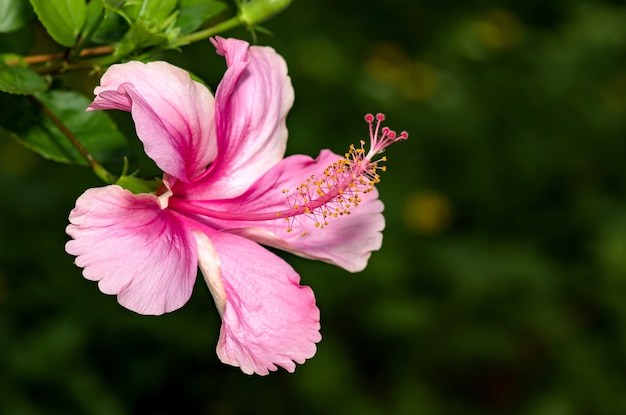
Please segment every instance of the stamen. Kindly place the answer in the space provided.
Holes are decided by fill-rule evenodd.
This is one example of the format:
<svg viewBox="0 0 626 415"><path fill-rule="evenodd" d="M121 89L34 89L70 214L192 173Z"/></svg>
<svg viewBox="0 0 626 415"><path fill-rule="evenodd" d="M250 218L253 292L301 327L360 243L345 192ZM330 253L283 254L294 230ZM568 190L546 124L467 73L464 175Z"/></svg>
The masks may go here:
<svg viewBox="0 0 626 415"><path fill-rule="evenodd" d="M366 114L365 121L369 124L370 148L366 153L364 140L360 140L359 147L352 145L344 156L324 169L320 176L312 175L292 191L286 189L282 190L289 208L278 212L254 213L237 213L207 209L196 204L192 201L173 197L169 199L169 207L183 213L198 214L216 219L250 221L261 221L283 219L287 222L286 232L293 232L296 224L301 224L304 229L304 219L312 221L316 228L323 229L329 225L329 219L351 214L353 208L358 207L363 201L362 196L372 191L380 179L379 171L384 172L387 167L380 164L388 160L385 156L375 158L392 144L408 138L408 133L404 131L398 135L387 127L380 127L385 118L383 114ZM301 231L302 237L308 235L309 231Z"/></svg>
<svg viewBox="0 0 626 415"><path fill-rule="evenodd" d="M291 215L287 212L281 212L281 216L286 217L288 223L287 232L293 231L294 224L305 218L313 221L315 227L322 229L329 225L328 218L349 215L352 208L358 207L362 200L362 195L373 191L375 185L381 181L378 171L385 172L387 167L379 164L387 161L387 157L374 158L392 144L408 138L408 133L404 131L399 135L387 127L380 128L385 116L379 113L375 117L371 114L365 115L365 120L369 124L370 142L370 150L366 154L365 147L365 141L360 140L358 148L352 145L343 158L333 163L325 169L321 178L314 175L297 187L295 192L283 191L288 197L288 201L293 210L300 213Z"/></svg>

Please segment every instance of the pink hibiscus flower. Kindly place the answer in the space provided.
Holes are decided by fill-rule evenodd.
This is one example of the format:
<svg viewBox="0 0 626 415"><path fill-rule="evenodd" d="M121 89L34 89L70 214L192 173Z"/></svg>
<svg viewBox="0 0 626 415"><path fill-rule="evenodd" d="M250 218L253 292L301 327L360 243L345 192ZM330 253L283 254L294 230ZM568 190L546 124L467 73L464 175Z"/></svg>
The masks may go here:
<svg viewBox="0 0 626 415"><path fill-rule="evenodd" d="M120 109L131 113L147 155L164 171L162 188L155 194L134 194L116 185L90 189L80 196L69 218L67 252L75 256L85 278L96 281L102 293L116 295L120 304L138 313L158 315L178 309L188 301L199 268L213 296L223 323L216 351L222 362L240 367L243 372L264 375L280 366L293 373L295 365L314 355L320 336L319 314L311 288L299 285L300 276L283 260L258 244L276 247L309 258L322 260L355 272L364 269L371 252L380 248L384 226L383 207L373 186L378 180L379 161L376 155L392 142L407 137L379 127L383 117L366 117L370 125L371 151L353 147L344 158L325 150L315 159L300 154L283 159L287 137L285 118L295 98L284 60L271 48L251 46L241 40L217 38L212 40L219 54L225 56L228 68L214 98L204 86L192 80L188 73L165 62L132 62L112 66L103 76L90 110Z"/></svg>

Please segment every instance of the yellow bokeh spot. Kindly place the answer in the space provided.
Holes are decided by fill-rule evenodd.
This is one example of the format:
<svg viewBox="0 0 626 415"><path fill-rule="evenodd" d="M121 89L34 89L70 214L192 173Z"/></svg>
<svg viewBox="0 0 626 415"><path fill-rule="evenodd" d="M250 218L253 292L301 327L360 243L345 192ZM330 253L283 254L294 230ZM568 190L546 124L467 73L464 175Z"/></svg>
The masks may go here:
<svg viewBox="0 0 626 415"><path fill-rule="evenodd" d="M603 100L606 106L610 111L621 114L626 113L626 74L609 79L605 84L602 90L602 94Z"/></svg>
<svg viewBox="0 0 626 415"><path fill-rule="evenodd" d="M509 11L501 9L493 9L486 13L484 17L476 22L474 27L478 37L483 46L489 49L500 50L508 48L516 44L520 41L522 34L522 27L517 17Z"/></svg>
<svg viewBox="0 0 626 415"><path fill-rule="evenodd" d="M12 176L21 176L26 174L32 170L39 161L38 156L34 153L14 140L10 139L0 141L0 168ZM0 132L0 137L2 136L3 132Z"/></svg>
<svg viewBox="0 0 626 415"><path fill-rule="evenodd" d="M449 200L443 195L429 191L417 192L410 194L405 202L404 209L404 220L406 225L412 230L416 232L433 234L442 232L449 228L453 218L453 209Z"/></svg>
<svg viewBox="0 0 626 415"><path fill-rule="evenodd" d="M406 52L399 45L392 43L380 43L372 46L369 57L365 63L366 71L370 77L378 81L392 86L396 93L411 101L424 102L432 98L439 87L439 76L432 66L426 63L410 59Z"/></svg>

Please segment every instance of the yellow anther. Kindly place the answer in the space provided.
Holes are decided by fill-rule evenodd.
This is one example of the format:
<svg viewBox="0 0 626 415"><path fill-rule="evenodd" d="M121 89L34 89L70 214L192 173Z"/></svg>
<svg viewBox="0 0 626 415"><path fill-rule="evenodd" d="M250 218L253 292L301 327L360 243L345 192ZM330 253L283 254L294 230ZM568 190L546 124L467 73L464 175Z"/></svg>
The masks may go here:
<svg viewBox="0 0 626 415"><path fill-rule="evenodd" d="M296 223L300 224L300 219L296 220L296 216L305 217L313 222L315 228L322 229L329 225L328 218L352 214L350 209L360 206L363 200L360 194L366 194L372 192L376 183L380 182L378 171L386 171L386 166L381 166L382 163L387 161L387 157L382 156L377 160L371 160L365 156L366 152L364 140L359 140L360 146L350 145L349 151L345 153L345 158L338 159L319 173L319 177L314 174L305 179L296 189L287 196L292 212L277 213L276 217L284 217L287 221L287 232L292 232ZM310 232L302 231L300 235L305 236ZM282 190L283 194L289 193L289 190Z"/></svg>

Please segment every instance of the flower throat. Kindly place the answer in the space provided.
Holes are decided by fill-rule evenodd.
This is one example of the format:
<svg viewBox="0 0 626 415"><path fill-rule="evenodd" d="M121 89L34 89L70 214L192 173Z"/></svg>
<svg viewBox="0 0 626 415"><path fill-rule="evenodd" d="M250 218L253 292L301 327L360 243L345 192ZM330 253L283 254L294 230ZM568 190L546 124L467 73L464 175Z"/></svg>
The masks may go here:
<svg viewBox="0 0 626 415"><path fill-rule="evenodd" d="M295 223L301 223L305 219L313 221L315 227L321 229L329 225L328 218L351 214L351 209L358 207L362 200L361 195L371 192L380 180L379 172L386 171L386 166L380 164L387 161L386 156L378 157L391 144L408 138L408 133L403 131L399 134L381 125L385 118L384 114L366 114L365 119L369 126L370 145L369 152L365 150L365 141L361 140L359 147L352 145L344 157L326 167L321 175L312 175L293 190L282 189L288 208L278 211L259 213L236 213L209 209L196 205L192 201L173 197L169 201L169 207L183 213L192 213L216 219L228 220L261 221L283 219L287 221L286 232L293 232ZM309 232L303 231L301 236L306 236Z"/></svg>

